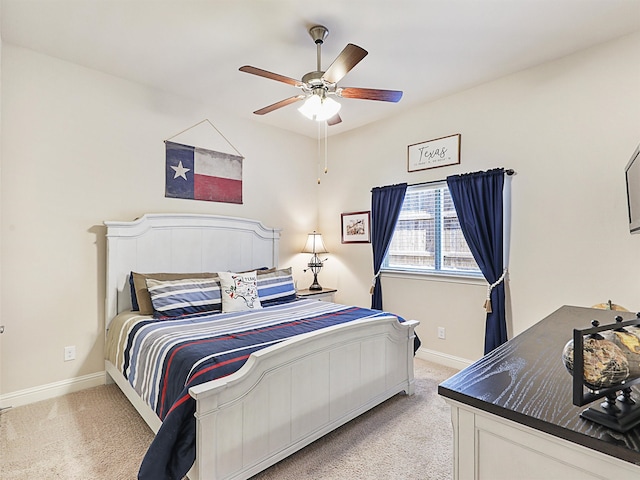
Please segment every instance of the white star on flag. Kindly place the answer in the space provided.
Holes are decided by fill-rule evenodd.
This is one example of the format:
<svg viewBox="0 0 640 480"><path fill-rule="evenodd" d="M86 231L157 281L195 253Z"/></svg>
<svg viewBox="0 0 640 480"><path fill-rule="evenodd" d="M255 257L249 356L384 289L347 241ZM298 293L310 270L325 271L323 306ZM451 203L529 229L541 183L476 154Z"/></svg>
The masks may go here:
<svg viewBox="0 0 640 480"><path fill-rule="evenodd" d="M183 166L182 161L180 161L178 165L179 166L171 166L171 167L175 172L174 179L181 177L186 180L187 180L186 173L191 170L184 167Z"/></svg>

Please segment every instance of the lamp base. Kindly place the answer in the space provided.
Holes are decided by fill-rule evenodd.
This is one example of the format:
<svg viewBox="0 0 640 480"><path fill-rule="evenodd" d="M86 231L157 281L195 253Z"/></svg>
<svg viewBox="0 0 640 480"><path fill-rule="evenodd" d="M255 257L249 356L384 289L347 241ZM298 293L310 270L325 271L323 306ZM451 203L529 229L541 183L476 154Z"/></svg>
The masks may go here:
<svg viewBox="0 0 640 480"><path fill-rule="evenodd" d="M309 288L309 290L316 291L322 290L322 286L318 283L317 279L317 275L318 274L314 273L314 280L312 284Z"/></svg>

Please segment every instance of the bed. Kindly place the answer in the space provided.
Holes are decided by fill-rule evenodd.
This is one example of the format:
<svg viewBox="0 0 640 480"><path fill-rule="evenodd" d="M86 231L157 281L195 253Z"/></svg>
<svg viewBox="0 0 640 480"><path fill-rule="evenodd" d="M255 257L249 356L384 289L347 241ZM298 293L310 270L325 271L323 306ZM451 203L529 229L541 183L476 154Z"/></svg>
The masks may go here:
<svg viewBox="0 0 640 480"><path fill-rule="evenodd" d="M221 378L210 377L211 366L197 372L199 380L181 385L154 383L155 404L130 383L133 360L127 356L128 367L108 353L105 366L108 377L116 383L149 426L157 435L143 463L153 466L157 459L165 457L167 438L190 438L180 430L185 418L193 423L193 448L188 441L169 447L194 460L188 475L190 480L247 479L398 393L414 394L413 359L416 321L404 320L392 314L308 299L268 303L261 310L233 313L191 313L186 317L156 319L132 311L132 291L130 281L132 272L200 273L209 272L249 272L261 281L286 270L278 267L279 230L265 227L260 221L230 217L190 214L149 214L130 222L107 221L106 318L107 340L116 330L116 324L129 326L127 332L118 334L131 349L127 355L131 355L142 331L156 331L156 338L170 338L170 334L213 328L219 333L226 323L237 330L223 336L235 339L247 332L260 338L260 347L243 350L242 361L214 359L215 365L236 363L240 367L224 371ZM306 326L292 336L265 340L260 330L287 330L295 324ZM160 391L173 391L162 411L181 412L177 418L159 414ZM169 463L164 478L172 478L184 465ZM323 323L329 317L342 319L336 323ZM226 347L226 353L245 348ZM113 350L113 345L105 345L105 351Z"/></svg>

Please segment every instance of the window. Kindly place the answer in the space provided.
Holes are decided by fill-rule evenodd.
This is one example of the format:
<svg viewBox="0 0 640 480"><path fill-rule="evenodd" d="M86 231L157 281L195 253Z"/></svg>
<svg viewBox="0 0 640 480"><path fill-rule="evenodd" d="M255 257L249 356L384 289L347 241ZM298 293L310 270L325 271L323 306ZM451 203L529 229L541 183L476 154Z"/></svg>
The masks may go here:
<svg viewBox="0 0 640 480"><path fill-rule="evenodd" d="M408 187L405 196L403 204L391 243L381 269L388 271L406 271L424 273L438 273L465 276L482 276L464 238L446 182L432 184Z"/></svg>

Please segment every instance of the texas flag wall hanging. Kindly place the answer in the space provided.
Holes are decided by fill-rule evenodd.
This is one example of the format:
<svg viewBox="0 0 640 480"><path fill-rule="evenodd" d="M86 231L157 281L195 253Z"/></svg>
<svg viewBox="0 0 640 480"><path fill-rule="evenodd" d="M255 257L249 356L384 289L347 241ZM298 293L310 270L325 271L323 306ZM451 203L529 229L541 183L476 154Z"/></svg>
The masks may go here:
<svg viewBox="0 0 640 480"><path fill-rule="evenodd" d="M166 149L166 184L165 197L191 199L229 203L242 204L242 171L243 157L236 155L165 141Z"/></svg>

